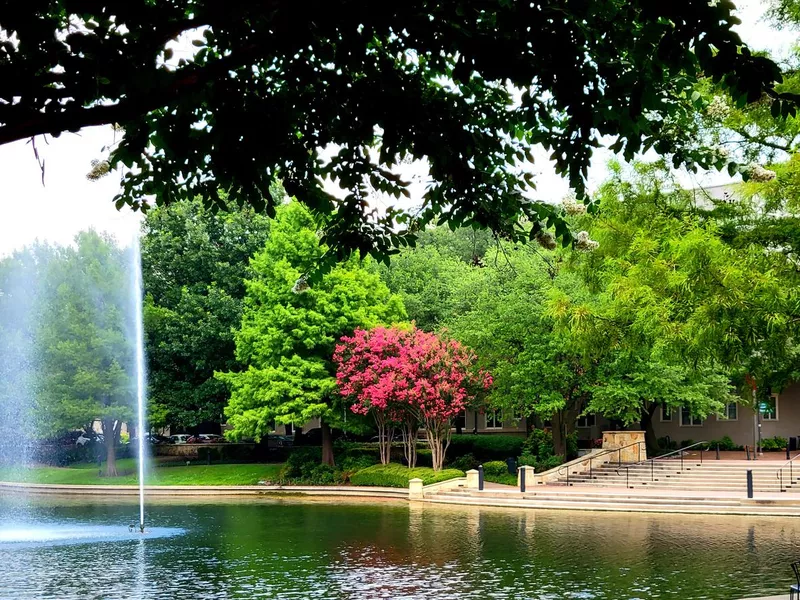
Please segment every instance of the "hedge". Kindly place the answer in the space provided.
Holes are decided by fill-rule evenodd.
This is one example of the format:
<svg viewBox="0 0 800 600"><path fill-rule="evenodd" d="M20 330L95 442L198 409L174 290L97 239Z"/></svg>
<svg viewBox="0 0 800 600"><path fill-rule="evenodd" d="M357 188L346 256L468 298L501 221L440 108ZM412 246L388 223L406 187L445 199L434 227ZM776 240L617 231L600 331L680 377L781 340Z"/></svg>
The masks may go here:
<svg viewBox="0 0 800 600"><path fill-rule="evenodd" d="M452 436L450 444L446 455L452 460L471 453L477 461L505 460L510 457L520 456L525 438L519 436L496 434L457 434Z"/></svg>
<svg viewBox="0 0 800 600"><path fill-rule="evenodd" d="M375 465L359 471L351 476L350 481L354 485L371 486L394 487L404 488L408 486L410 479L419 478L423 480L423 484L426 485L464 476L464 472L457 469L447 469L437 472L427 467L419 467L411 469L397 463L391 463L387 465Z"/></svg>

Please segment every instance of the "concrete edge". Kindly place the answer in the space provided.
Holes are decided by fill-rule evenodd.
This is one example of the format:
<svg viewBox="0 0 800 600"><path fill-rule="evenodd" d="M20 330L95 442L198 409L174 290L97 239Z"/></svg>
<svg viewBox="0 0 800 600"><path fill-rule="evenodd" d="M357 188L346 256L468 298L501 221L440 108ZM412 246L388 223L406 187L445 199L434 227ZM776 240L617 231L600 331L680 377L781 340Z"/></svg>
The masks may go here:
<svg viewBox="0 0 800 600"><path fill-rule="evenodd" d="M147 496L176 497L290 496L353 497L382 498L452 505L518 509L574 510L603 512L658 513L685 514L707 514L739 516L800 517L800 510L769 513L747 510L747 506L759 506L760 502L743 503L740 510L721 512L714 510L714 506L687 506L680 509L656 506L632 506L622 502L614 506L553 506L529 500L494 502L492 497L480 498L471 497L472 501L455 498L442 498L432 497L410 498L408 488L331 486L261 486L144 486ZM113 486L54 484L30 484L11 482L0 482L0 493L19 493L105 497L138 496L138 486ZM579 501L581 496L576 496L572 501ZM571 503L565 497L565 504Z"/></svg>
<svg viewBox="0 0 800 600"><path fill-rule="evenodd" d="M398 498L408 499L408 492L407 488L338 486L299 486L257 485L255 486L145 486L145 493L150 496L234 496L285 495L295 494L304 495L370 497ZM139 492L138 486L120 485L107 485L40 484L9 482L0 482L0 492L18 493L100 496L136 496Z"/></svg>

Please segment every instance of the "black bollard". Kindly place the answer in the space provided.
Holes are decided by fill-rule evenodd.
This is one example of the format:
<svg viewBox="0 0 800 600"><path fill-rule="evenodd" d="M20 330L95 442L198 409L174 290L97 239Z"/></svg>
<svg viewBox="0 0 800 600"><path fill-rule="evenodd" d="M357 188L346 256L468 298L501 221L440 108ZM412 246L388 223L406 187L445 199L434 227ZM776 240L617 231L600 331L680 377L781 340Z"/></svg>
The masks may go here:
<svg viewBox="0 0 800 600"><path fill-rule="evenodd" d="M523 494L526 490L526 469L522 466L519 471L520 490Z"/></svg>
<svg viewBox="0 0 800 600"><path fill-rule="evenodd" d="M484 488L484 470L483 465L479 465L478 468L478 488L481 492Z"/></svg>
<svg viewBox="0 0 800 600"><path fill-rule="evenodd" d="M747 497L751 499L753 498L753 474L752 470L747 470Z"/></svg>

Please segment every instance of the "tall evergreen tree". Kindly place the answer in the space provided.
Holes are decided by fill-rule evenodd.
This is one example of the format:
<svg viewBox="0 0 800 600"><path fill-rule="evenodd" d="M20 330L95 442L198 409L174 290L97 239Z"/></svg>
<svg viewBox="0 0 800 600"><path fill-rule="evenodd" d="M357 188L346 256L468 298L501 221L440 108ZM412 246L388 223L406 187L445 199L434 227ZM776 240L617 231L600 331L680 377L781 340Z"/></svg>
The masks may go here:
<svg viewBox="0 0 800 600"><path fill-rule="evenodd" d="M259 439L267 435L275 423L301 425L313 418L320 418L323 443L323 463L334 464L331 427L343 428L344 405L336 389L335 366L332 360L336 342L359 327L369 328L379 324L390 324L406 316L400 298L391 294L378 275L361 265L355 257L338 265L311 286L301 277L320 261L327 248L320 244L316 225L307 209L294 201L280 209L265 247L252 261L252 278L246 281L246 292L241 328L235 333L236 359L246 366L246 370L217 373L217 377L231 388L231 398L225 412L233 429L229 435L234 438L251 437Z"/></svg>

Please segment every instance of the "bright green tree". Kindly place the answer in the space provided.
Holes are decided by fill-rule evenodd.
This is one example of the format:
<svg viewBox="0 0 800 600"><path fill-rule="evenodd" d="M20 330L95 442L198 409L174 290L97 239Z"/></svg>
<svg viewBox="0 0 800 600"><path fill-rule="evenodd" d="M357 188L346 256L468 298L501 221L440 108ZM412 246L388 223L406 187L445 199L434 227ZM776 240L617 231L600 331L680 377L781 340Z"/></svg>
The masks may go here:
<svg viewBox="0 0 800 600"><path fill-rule="evenodd" d="M760 385L779 387L787 382L788 366L796 363L798 294L792 278L776 266L776 255L755 244L736 248L727 243L717 219L710 218L698 203L697 195L677 187L662 164L636 164L630 173L612 164L612 178L599 190L600 210L596 215L581 218L599 244L597 251L572 261L571 268L580 273L593 295L580 300L563 293L551 299L551 312L579 338L591 355L610 354L623 377L608 378L606 389L595 392L592 407L630 422L646 418L654 403L681 404L700 416L719 411L730 396L729 380L741 384L746 373L756 378Z"/></svg>
<svg viewBox="0 0 800 600"><path fill-rule="evenodd" d="M490 408L503 411L506 416L527 417L530 424L551 421L555 453L565 457L567 453L567 438L574 432L577 418L583 411L591 396L592 387L596 380L597 365L584 357L583 349L573 338L570 331L557 328L555 320L548 314L548 299L553 290L565 289L574 294L583 293L578 277L560 271L559 253L532 245L505 244L485 268L473 267L479 272L482 284L469 309L449 321L447 327L455 337L463 341L475 350L484 366L492 373L494 381L488 401Z"/></svg>
<svg viewBox="0 0 800 600"><path fill-rule="evenodd" d="M133 372L133 311L130 270L126 266L126 254L108 237L89 231L77 235L74 248L63 248L57 260L51 261L45 274L48 288L53 292L43 299L42 309L38 316L40 325L37 335L41 356L40 382L37 397L37 421L43 429L42 434L90 426L95 419L100 421L105 440L107 461L106 475L116 476L116 447L119 442L122 423L132 420L135 394Z"/></svg>
<svg viewBox="0 0 800 600"><path fill-rule="evenodd" d="M214 371L237 370L233 329L240 325L245 287L244 281L249 275L249 260L265 244L269 230L269 219L249 208L215 212L205 208L199 200L173 203L148 212L143 224L142 250L143 278L145 289L145 327L148 365L150 425L167 424L179 430L207 423L221 423L229 392L222 382L214 378Z"/></svg>
<svg viewBox="0 0 800 600"><path fill-rule="evenodd" d="M355 257L335 267L311 287L301 277L320 260L327 248L319 242L316 223L306 208L294 201L280 209L265 247L251 262L252 278L246 281L246 292L241 328L235 333L236 359L246 366L246 370L218 373L217 377L231 388L231 398L225 412L232 430L229 434L232 438L252 437L258 439L267 435L275 423L302 425L311 419L320 418L323 443L323 462L333 464L331 427L344 428L344 406L336 390L335 367L332 361L335 344L344 334L351 334L358 327L369 328L379 324L390 324L406 317L401 300L391 293L375 273L361 265Z"/></svg>

